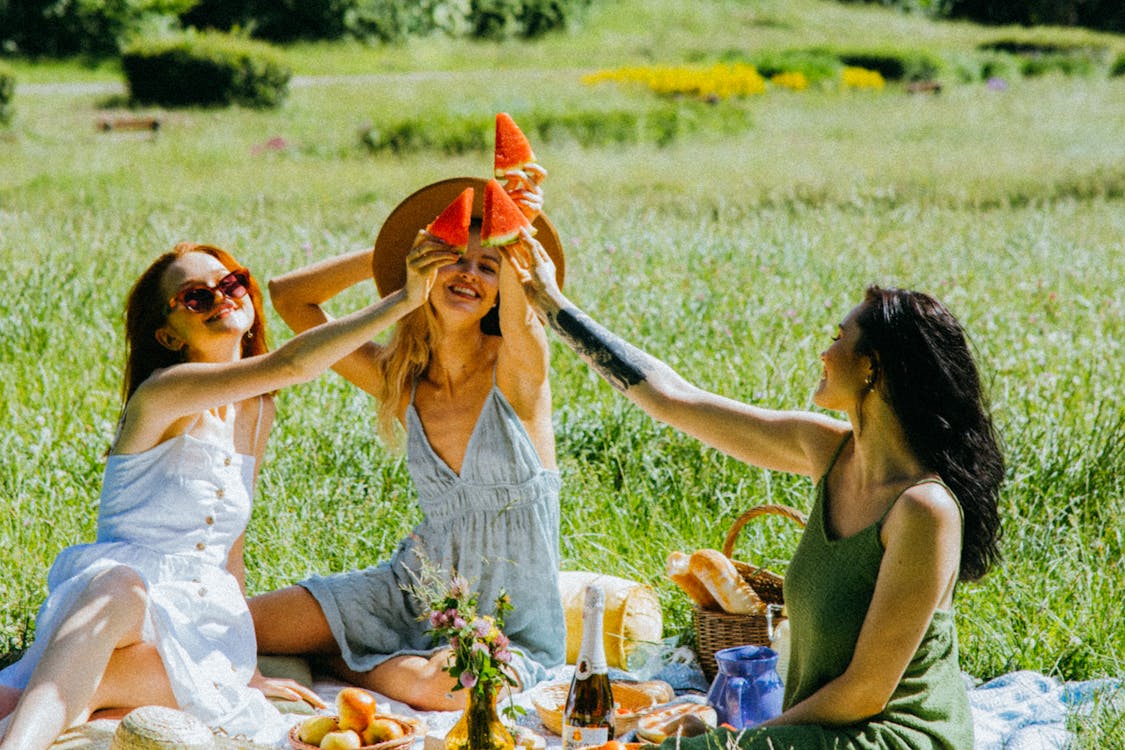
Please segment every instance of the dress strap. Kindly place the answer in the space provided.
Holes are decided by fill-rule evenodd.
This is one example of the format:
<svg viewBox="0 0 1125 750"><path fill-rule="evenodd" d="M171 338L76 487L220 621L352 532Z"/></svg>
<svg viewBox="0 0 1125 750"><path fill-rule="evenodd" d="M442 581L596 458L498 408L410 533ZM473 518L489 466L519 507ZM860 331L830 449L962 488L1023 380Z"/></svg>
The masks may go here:
<svg viewBox="0 0 1125 750"><path fill-rule="evenodd" d="M260 394L258 397L258 410L253 439L252 446L255 451L257 450L258 442L260 433L260 429L264 412L264 394Z"/></svg>
<svg viewBox="0 0 1125 750"><path fill-rule="evenodd" d="M933 483L939 485L945 489L953 498L958 509L963 527L964 521L964 514L959 500L956 495L952 490L944 481L937 477L928 477L917 481L902 490L892 503L889 504L877 522L877 526L881 528L887 516L896 504L899 498L909 490L920 485Z"/></svg>

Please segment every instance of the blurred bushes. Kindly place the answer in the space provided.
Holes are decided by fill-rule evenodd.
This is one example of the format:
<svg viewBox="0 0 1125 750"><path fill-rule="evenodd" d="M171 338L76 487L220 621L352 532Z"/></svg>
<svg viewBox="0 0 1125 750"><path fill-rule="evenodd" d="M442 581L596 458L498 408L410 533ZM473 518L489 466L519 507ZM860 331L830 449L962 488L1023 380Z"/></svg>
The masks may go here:
<svg viewBox="0 0 1125 750"><path fill-rule="evenodd" d="M286 42L302 39L335 39L347 37L371 41L394 42L414 36L424 36L435 33L493 39L516 37L533 38L549 32L573 26L592 0L199 0L196 6L182 16L182 23L200 28L245 29L254 37L276 42Z"/></svg>
<svg viewBox="0 0 1125 750"><path fill-rule="evenodd" d="M78 54L97 56L115 56L129 40L146 33L176 26L178 15L190 9L198 0L14 0L7 2L0 0L0 46L5 52L30 56L44 55L57 57Z"/></svg>
<svg viewBox="0 0 1125 750"><path fill-rule="evenodd" d="M257 108L278 106L286 95L291 74L279 51L262 42L214 32L185 34L136 42L123 51L122 63L132 102L172 107L197 105L206 106L223 106L233 104Z"/></svg>
<svg viewBox="0 0 1125 750"><path fill-rule="evenodd" d="M10 120L12 113L11 102L14 96L15 86L15 75L13 70L2 62L0 62L0 125L7 124Z"/></svg>
<svg viewBox="0 0 1125 750"><path fill-rule="evenodd" d="M495 39L514 37L531 38L574 26L593 0L0 0L0 51L9 54L59 57L82 54L98 57L115 56L134 39L191 27L237 32L272 42L350 38L368 41L397 42L409 37L436 34Z"/></svg>
<svg viewBox="0 0 1125 750"><path fill-rule="evenodd" d="M717 108L706 105L680 104L641 110L540 112L521 113L517 117L520 127L537 143L573 142L585 147L606 147L642 143L666 146L682 136L700 130L706 120L706 128L723 134L748 129L751 125L744 111L733 108ZM367 126L359 133L362 144L371 151L401 154L432 149L449 155L491 150L494 133L494 120L437 114L380 126Z"/></svg>
<svg viewBox="0 0 1125 750"><path fill-rule="evenodd" d="M1023 0L1017 3L1010 0L839 0L843 2L877 3L881 5L896 7L908 12L920 12L938 18L963 19L990 25L1054 26L1076 26L1112 32L1125 32L1125 4L1119 0Z"/></svg>

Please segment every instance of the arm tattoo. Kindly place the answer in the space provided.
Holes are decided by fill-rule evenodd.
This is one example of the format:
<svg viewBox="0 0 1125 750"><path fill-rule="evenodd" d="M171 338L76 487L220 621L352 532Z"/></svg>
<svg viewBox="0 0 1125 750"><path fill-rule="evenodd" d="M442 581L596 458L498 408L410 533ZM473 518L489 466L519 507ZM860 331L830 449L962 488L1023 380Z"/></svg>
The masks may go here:
<svg viewBox="0 0 1125 750"><path fill-rule="evenodd" d="M594 370L618 390L623 392L646 379L651 369L644 353L609 331L576 308L569 308L547 316L549 324L580 357L591 365Z"/></svg>

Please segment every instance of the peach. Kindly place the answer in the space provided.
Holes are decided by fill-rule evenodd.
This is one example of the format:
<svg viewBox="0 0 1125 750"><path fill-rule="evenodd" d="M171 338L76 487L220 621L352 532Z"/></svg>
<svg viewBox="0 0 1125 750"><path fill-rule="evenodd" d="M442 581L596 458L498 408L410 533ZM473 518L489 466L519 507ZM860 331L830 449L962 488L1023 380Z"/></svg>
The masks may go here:
<svg viewBox="0 0 1125 750"><path fill-rule="evenodd" d="M403 737L407 733L402 725L393 719L385 717L375 717L361 734L365 745L372 745Z"/></svg>
<svg viewBox="0 0 1125 750"><path fill-rule="evenodd" d="M362 689L353 687L346 687L339 692L336 698L336 705L339 715L339 729L351 730L361 734L375 715L377 708L376 701L372 694Z"/></svg>
<svg viewBox="0 0 1125 750"><path fill-rule="evenodd" d="M330 732L324 736L319 746L323 750L358 750L362 745L362 741L359 734L351 730L341 730Z"/></svg>
<svg viewBox="0 0 1125 750"><path fill-rule="evenodd" d="M325 735L339 729L336 718L331 716L317 716L304 720L301 724L298 731L298 738L303 742L313 745L319 746Z"/></svg>

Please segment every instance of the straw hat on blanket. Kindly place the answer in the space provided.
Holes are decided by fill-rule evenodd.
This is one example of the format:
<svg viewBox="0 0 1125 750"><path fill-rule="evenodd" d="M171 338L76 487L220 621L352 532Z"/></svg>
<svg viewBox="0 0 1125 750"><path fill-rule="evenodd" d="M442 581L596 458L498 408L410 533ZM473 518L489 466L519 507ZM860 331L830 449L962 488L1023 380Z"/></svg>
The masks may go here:
<svg viewBox="0 0 1125 750"><path fill-rule="evenodd" d="M405 257L412 247L418 232L434 220L465 188L472 187L474 191L472 216L477 220L482 216L485 187L487 180L473 177L454 177L430 184L416 191L401 201L386 219L375 241L373 257L373 272L379 293L384 296L401 288L405 282ZM556 267L556 276L561 287L566 263L557 230L545 215L540 214L533 223L535 237L549 254Z"/></svg>
<svg viewBox="0 0 1125 750"><path fill-rule="evenodd" d="M51 746L51 750L271 750L267 747L246 740L213 734L209 728L193 716L174 709L157 706L145 706L133 710L120 721L107 719L91 721L68 730Z"/></svg>

